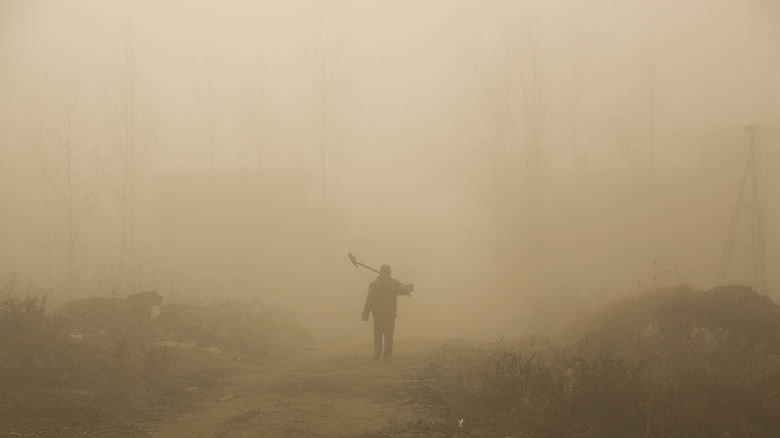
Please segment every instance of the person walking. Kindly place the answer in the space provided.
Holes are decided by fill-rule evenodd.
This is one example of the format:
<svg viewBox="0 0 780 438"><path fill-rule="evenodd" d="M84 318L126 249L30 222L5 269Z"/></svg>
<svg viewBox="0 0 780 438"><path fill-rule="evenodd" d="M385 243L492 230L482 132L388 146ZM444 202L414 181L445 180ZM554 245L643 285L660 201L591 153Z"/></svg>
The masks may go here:
<svg viewBox="0 0 780 438"><path fill-rule="evenodd" d="M374 351L373 360L377 361L381 358L384 350L384 362L392 363L393 343L393 337L397 312L397 296L402 295L409 296L413 288L413 284L405 285L391 277L392 271L389 265L385 264L380 267L380 275L371 282L363 309L362 320L369 321L369 315L373 315L374 323Z"/></svg>

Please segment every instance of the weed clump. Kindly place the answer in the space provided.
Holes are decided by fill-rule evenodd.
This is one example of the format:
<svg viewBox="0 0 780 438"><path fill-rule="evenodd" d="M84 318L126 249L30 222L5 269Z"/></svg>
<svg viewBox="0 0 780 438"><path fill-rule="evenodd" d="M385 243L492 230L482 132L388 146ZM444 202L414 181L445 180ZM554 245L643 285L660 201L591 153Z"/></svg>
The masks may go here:
<svg viewBox="0 0 780 438"><path fill-rule="evenodd" d="M464 395L472 406L483 406L500 413L508 434L521 430L559 436L647 436L668 437L710 436L778 436L780 430L780 354L780 308L770 300L743 286L729 286L701 292L685 288L657 291L618 302L606 309L566 342L555 345L546 340L510 343L503 339L477 353L462 358L459 367Z"/></svg>
<svg viewBox="0 0 780 438"><path fill-rule="evenodd" d="M110 422L113 415L132 405L152 406L159 410L182 408L220 385L224 370L241 365L241 360L262 360L297 352L293 347L309 339L309 334L296 325L292 312L272 303L236 301L216 302L203 306L162 304L163 297L154 291L141 292L123 298L118 296L79 298L70 301L58 312L48 312L46 295L31 283L25 287L16 275L0 283L0 433L31 434L31 424L45 430L62 427L83 432L98 422ZM187 389L196 392L189 398L178 397Z"/></svg>
<svg viewBox="0 0 780 438"><path fill-rule="evenodd" d="M18 297L11 297L0 301L0 332L5 340L11 336L30 336L39 333L43 328L46 309L46 296L40 297L28 296L22 299Z"/></svg>

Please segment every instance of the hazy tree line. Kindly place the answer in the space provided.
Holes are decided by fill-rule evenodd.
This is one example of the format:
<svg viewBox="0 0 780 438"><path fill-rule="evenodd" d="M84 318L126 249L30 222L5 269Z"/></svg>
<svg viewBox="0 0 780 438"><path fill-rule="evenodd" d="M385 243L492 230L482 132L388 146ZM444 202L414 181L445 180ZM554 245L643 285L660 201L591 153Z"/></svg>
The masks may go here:
<svg viewBox="0 0 780 438"><path fill-rule="evenodd" d="M475 18L459 28L461 38L452 39L463 67L472 75L470 85L464 85L462 105L454 117L461 123L436 151L436 161L483 205L490 219L493 256L497 267L495 289L517 297L542 319L549 319L549 310L567 300L576 306L579 301L570 295L575 290L561 291L559 278L572 275L560 262L562 253L573 252L577 244L561 238L572 223L583 219L583 211L602 208L581 192L601 173L610 173L611 214L631 214L624 221L632 227L631 239L622 242L623 257L634 262L630 265L638 284L624 288L657 287L666 282L688 282L690 277L711 277L711 253L721 254L727 219L719 212L706 211L721 202L724 207L734 205L736 184L734 169L719 161L717 175L701 166L721 153L740 163L746 158L746 137L737 135L707 143L687 126L691 120L678 93L680 87L676 72L688 58L675 54L670 43L661 41L653 27L634 43L632 52L619 63L611 63L592 50L587 52L588 26L568 28L563 43L538 20L534 10L521 4L499 3L484 15L480 6L467 15ZM580 223L577 234L602 234L602 240L578 255L584 258L601 257L617 244L608 225ZM708 245L698 249L705 270L692 274L678 247L695 244L691 236L707 234ZM690 235L682 235L677 231L697 207L708 213L695 216L699 223L687 223ZM766 179L774 173L776 157L771 151L762 157ZM626 68L620 79L603 74L606 68ZM778 140L771 126L765 128L767 146ZM615 276L629 266L614 264ZM773 187L764 181L765 191ZM647 269L642 277L637 269Z"/></svg>
<svg viewBox="0 0 780 438"><path fill-rule="evenodd" d="M151 173L160 170L166 151L166 118L158 96L160 84L154 82L154 66L148 63L133 34L138 31L128 24L119 31L111 53L104 54L98 81L86 84L67 63L61 70L49 72L43 83L35 83L35 94L26 96L21 85L25 78L8 76L2 91L10 97L26 99L28 107L4 105L0 122L0 216L2 220L4 275L15 271L37 280L44 289L70 293L99 288L98 293L124 294L144 288L141 279L151 267L141 252L148 253L149 234L153 224ZM295 96L297 113L284 123L267 96L262 63L255 69L225 76L220 74L218 57L209 52L208 35L204 33L204 42L189 58L190 116L199 133L188 128L178 128L181 143L185 143L186 155L200 170L211 171L281 167L300 167L309 174L314 209L331 211L338 203L339 185L354 155L345 114L349 103L346 74L340 62L344 29L337 21L338 14L322 6L312 13L301 13L301 38L307 69L299 72L300 96ZM229 82L241 85L234 96L228 92ZM18 245L24 249L13 254Z"/></svg>
<svg viewBox="0 0 780 438"><path fill-rule="evenodd" d="M341 191L360 156L355 127L370 118L370 108L360 108L348 66L351 55L347 27L339 21L340 11L321 6L301 15L301 44L304 68L296 71L299 94L280 103L260 49L254 69L226 74L218 70L219 54L210 50L208 33L189 59L189 122L183 127L171 127L151 74L154 66L147 63L134 38L135 29L128 25L118 33L113 52L105 57L103 81L87 85L69 67L39 84L28 109L0 107L0 223L7 248L25 247L18 257L5 250L4 269L28 272L51 289L78 292L98 278L106 279L99 292L127 293L143 287L139 279L148 262L140 252L152 224L150 174L160 169L173 131L201 171L295 167L305 169L310 181L312 205L327 215L341 205ZM697 158L675 95L677 62L653 34L638 42L631 58L615 65L626 69L604 78L600 56L585 49L589 28L573 26L562 36L544 27L535 12L513 2L492 4L493 10L474 12L468 21L455 23L443 38L463 74L459 88L451 91L458 104L444 118L444 134L426 139L426 156L447 176L472 193L489 218L488 244L496 267L494 282L486 286L499 293L510 292L539 307L554 305L555 278L560 276L561 230L578 217L572 210L585 209L582 190L595 172L619 170L614 184L623 186L640 210L631 247L638 266L672 266L676 262L664 248L669 221L675 220L671 199L684 193L673 182L689 177ZM36 265L17 268L15 261L34 259ZM15 94L14 81L8 81L3 91ZM84 96L97 88L97 96Z"/></svg>
<svg viewBox="0 0 780 438"><path fill-rule="evenodd" d="M658 258L659 232L656 228L658 175L671 155L679 155L682 144L673 145L665 135L670 128L666 119L674 119L670 109L660 107L671 80L659 58L661 52L651 45L642 45L637 52L633 74L624 90L618 90L618 108L595 120L592 89L605 90L603 80L596 76L598 59L588 59L593 53L572 51L568 44L583 49L587 36L585 28L572 28L564 43L556 42L530 9L518 4L503 3L482 21L476 20L467 24L461 39L456 39L456 50L472 78L471 94L466 97L459 138L440 148L438 160L450 169L450 173L483 204L491 219L499 289L509 287L537 306L549 305L548 277L557 275L548 259L552 240L578 198L582 182L576 183L565 193L553 193L562 176L583 182L592 167L591 153L597 143L601 149L614 147L618 162L596 162L595 167L623 168L627 170L627 183L637 185L636 192L648 210L647 229L637 229L637 236L651 235L646 259ZM478 10L472 16L481 17Z"/></svg>

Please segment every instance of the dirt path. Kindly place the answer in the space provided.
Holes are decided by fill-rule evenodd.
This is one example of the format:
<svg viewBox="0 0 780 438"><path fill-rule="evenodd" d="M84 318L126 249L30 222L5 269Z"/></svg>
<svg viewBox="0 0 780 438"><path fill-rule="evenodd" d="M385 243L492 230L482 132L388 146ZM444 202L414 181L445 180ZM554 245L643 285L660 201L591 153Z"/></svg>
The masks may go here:
<svg viewBox="0 0 780 438"><path fill-rule="evenodd" d="M206 392L196 386L186 388L182 392L201 399L193 408L164 419L158 418L139 426L146 436L200 438L237 437L450 437L457 435L458 429L447 399L457 390L457 372L448 362L448 344L442 341L421 341L397 340L395 361L391 365L370 360L370 344L343 340L322 342L281 359L244 363L232 371L216 391Z"/></svg>

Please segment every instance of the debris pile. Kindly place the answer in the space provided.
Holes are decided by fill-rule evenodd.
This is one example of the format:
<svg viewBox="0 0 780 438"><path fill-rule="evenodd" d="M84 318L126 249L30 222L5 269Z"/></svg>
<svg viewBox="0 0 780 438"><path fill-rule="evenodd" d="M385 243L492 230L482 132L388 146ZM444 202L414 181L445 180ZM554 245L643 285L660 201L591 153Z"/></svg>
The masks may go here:
<svg viewBox="0 0 780 438"><path fill-rule="evenodd" d="M111 411L135 403L154 405L170 398L168 392L186 387L203 387L220 383L207 371L223 364L262 360L284 355L302 345L312 342L314 338L297 326L291 314L278 306L255 302L222 302L204 306L163 303L163 297L153 290L125 297L93 297L72 300L58 312L46 313L46 299L33 297L0 299L0 433L26 433L22 428L37 424L45 430L48 424L80 431L99 421L109 421ZM40 428L29 433L42 433Z"/></svg>
<svg viewBox="0 0 780 438"><path fill-rule="evenodd" d="M472 423L479 420L493 425L505 435L517 435L519 430L535 436L780 436L780 349L780 306L748 287L731 284L703 292L686 287L654 291L622 299L601 310L588 322L574 326L574 332L561 343L533 338L516 344L501 340L493 346L461 359L459 365L463 391L473 413L482 408L486 414L465 419Z"/></svg>
<svg viewBox="0 0 780 438"><path fill-rule="evenodd" d="M61 313L65 326L72 331L69 335L72 339L82 340L95 337L112 338L122 342L145 342L147 348L197 348L213 355L225 353L235 356L268 356L280 351L288 350L292 345L309 340L310 336L297 326L289 313L276 306L253 302L233 302L227 301L205 306L177 304L162 304L164 298L155 291L147 291L123 298L97 297L74 300L66 305Z"/></svg>

